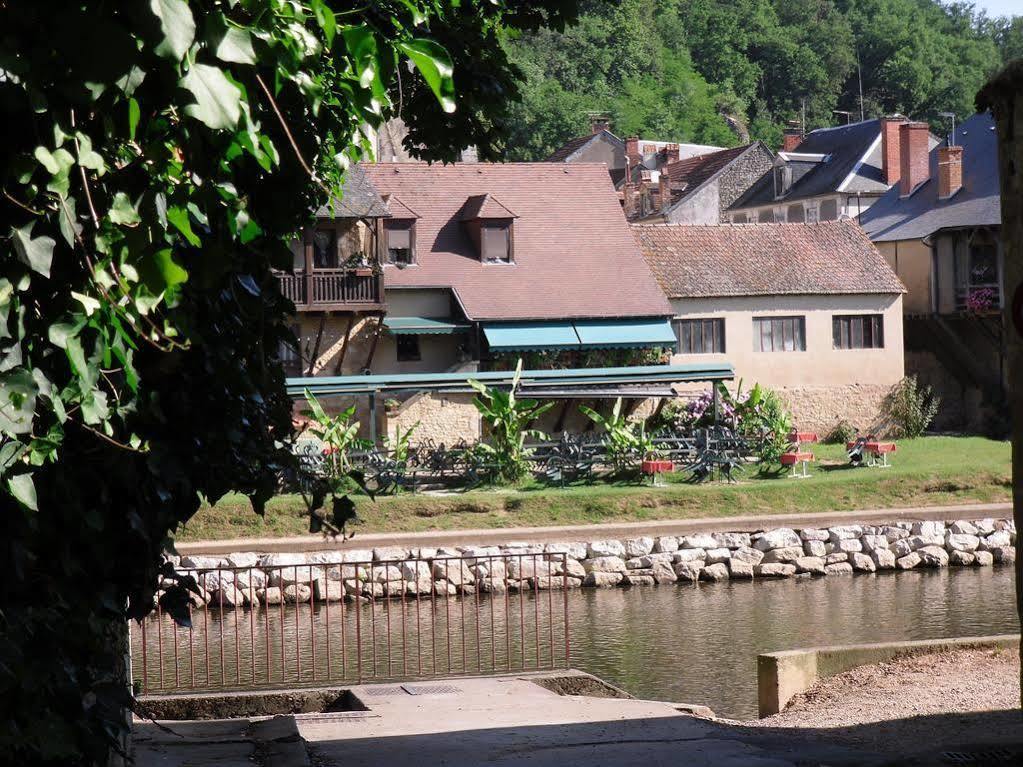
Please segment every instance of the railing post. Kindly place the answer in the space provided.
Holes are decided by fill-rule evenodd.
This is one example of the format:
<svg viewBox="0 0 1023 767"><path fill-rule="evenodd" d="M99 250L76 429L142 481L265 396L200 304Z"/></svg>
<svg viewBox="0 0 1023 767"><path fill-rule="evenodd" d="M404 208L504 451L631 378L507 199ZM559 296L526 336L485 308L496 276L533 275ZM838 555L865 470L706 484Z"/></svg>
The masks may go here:
<svg viewBox="0 0 1023 767"><path fill-rule="evenodd" d="M314 259L313 254L313 234L310 228L304 229L304 275L305 303L308 308L312 307L314 303L313 282Z"/></svg>

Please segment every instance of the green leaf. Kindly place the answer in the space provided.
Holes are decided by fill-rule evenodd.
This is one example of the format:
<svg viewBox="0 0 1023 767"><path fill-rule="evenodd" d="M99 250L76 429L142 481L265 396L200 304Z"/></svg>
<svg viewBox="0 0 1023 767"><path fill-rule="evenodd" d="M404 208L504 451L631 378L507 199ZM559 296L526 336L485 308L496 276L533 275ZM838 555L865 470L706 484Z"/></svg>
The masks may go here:
<svg viewBox="0 0 1023 767"><path fill-rule="evenodd" d="M6 434L25 434L31 432L38 389L38 384L26 368L15 368L0 375L0 431Z"/></svg>
<svg viewBox="0 0 1023 767"><path fill-rule="evenodd" d="M212 129L232 129L236 127L241 113L241 92L225 75L221 69L203 64L194 64L180 81L181 86L190 91L197 101L185 107L185 113L199 120Z"/></svg>
<svg viewBox="0 0 1023 767"><path fill-rule="evenodd" d="M38 511L37 496L34 483L30 474L19 474L9 478L7 484L11 495L23 505L33 511Z"/></svg>
<svg viewBox="0 0 1023 767"><path fill-rule="evenodd" d="M332 9L322 0L311 0L311 5L314 15L324 34L328 48L332 45L337 29L337 24L336 17Z"/></svg>
<svg viewBox="0 0 1023 767"><path fill-rule="evenodd" d="M85 310L87 316L91 316L96 311L100 308L101 304L98 300L90 296L78 292L72 291L71 296L80 303L81 303Z"/></svg>
<svg viewBox="0 0 1023 767"><path fill-rule="evenodd" d="M12 229L12 236L15 250L20 260L33 270L48 278L50 274L54 249L57 241L45 236L36 238L31 238L32 221L19 229Z"/></svg>
<svg viewBox="0 0 1023 767"><path fill-rule="evenodd" d="M78 332L81 326L75 324L58 322L49 326L48 331L48 340L57 347L66 349L69 338L75 336Z"/></svg>
<svg viewBox="0 0 1023 767"><path fill-rule="evenodd" d="M159 20L164 37L163 41L157 46L156 51L158 55L179 61L183 58L194 41L195 35L195 22L188 4L183 0L151 0L150 7Z"/></svg>
<svg viewBox="0 0 1023 767"><path fill-rule="evenodd" d="M126 226L135 226L139 224L141 220L138 212L125 192L116 192L109 214L111 221L116 224Z"/></svg>
<svg viewBox="0 0 1023 767"><path fill-rule="evenodd" d="M138 101L134 98L130 98L128 103L129 109L129 133L131 140L135 139L137 127L140 119L140 107Z"/></svg>
<svg viewBox="0 0 1023 767"><path fill-rule="evenodd" d="M173 260L171 248L166 248L158 251L151 256L150 260L163 285L161 290L171 288L184 282L188 279L188 272Z"/></svg>
<svg viewBox="0 0 1023 767"><path fill-rule="evenodd" d="M91 169L96 171L98 175L102 175L106 168L104 158L98 153L93 150L91 140L88 135L80 133L76 133L76 137L78 141L78 164L86 168Z"/></svg>
<svg viewBox="0 0 1023 767"><path fill-rule="evenodd" d="M432 91L445 112L454 112L456 107L454 95L453 66L448 52L440 45L430 40L420 38L397 44L398 49L405 53L417 68Z"/></svg>
<svg viewBox="0 0 1023 767"><path fill-rule="evenodd" d="M377 78L378 68L376 39L368 26L364 25L344 27L342 34L351 57L361 88L368 88Z"/></svg>
<svg viewBox="0 0 1023 767"><path fill-rule="evenodd" d="M216 57L225 62L251 65L256 63L256 57L253 49L250 35L247 30L234 27L229 27L217 47L215 53Z"/></svg>
<svg viewBox="0 0 1023 767"><path fill-rule="evenodd" d="M189 213L185 208L174 206L168 208L166 212L167 221L171 224L185 237L188 242L194 246L198 246L202 243L192 229Z"/></svg>

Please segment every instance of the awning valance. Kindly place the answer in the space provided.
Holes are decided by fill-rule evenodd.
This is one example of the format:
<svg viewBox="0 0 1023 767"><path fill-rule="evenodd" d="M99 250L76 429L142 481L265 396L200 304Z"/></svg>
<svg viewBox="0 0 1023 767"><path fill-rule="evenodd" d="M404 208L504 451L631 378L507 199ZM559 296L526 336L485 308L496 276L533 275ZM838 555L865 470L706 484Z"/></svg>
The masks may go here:
<svg viewBox="0 0 1023 767"><path fill-rule="evenodd" d="M630 348L675 346L676 340L675 335L669 321L662 319L618 319L616 320L592 320L578 321L574 323L581 347L585 349L606 348Z"/></svg>
<svg viewBox="0 0 1023 767"><path fill-rule="evenodd" d="M388 316L384 321L384 326L392 335L443 335L468 332L469 328L468 323L460 323L450 318L404 317L398 317Z"/></svg>
<svg viewBox="0 0 1023 767"><path fill-rule="evenodd" d="M578 349L579 341L572 323L568 321L552 322L516 322L484 324L483 331L492 352L540 350L559 350Z"/></svg>

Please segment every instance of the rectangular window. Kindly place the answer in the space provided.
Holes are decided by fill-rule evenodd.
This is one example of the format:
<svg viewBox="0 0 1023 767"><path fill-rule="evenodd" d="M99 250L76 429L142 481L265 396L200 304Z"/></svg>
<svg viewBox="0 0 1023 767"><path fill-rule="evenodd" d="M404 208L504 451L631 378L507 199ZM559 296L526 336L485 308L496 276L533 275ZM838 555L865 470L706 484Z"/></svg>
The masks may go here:
<svg viewBox="0 0 1023 767"><path fill-rule="evenodd" d="M390 221L385 223L384 232L388 263L399 265L409 265L414 263L414 255L413 246L414 232L412 222L402 221Z"/></svg>
<svg viewBox="0 0 1023 767"><path fill-rule="evenodd" d="M799 203L791 205L787 207L787 219L789 223L804 223L805 219L805 214L803 205Z"/></svg>
<svg viewBox="0 0 1023 767"><path fill-rule="evenodd" d="M837 315L833 317L833 349L879 349L884 348L883 327L883 315L877 314L865 315Z"/></svg>
<svg viewBox="0 0 1023 767"><path fill-rule="evenodd" d="M819 221L830 221L838 219L838 202L834 199L827 199L820 202L819 207Z"/></svg>
<svg viewBox="0 0 1023 767"><path fill-rule="evenodd" d="M484 223L481 228L482 261L496 263L511 263L510 225L506 224L490 224Z"/></svg>
<svg viewBox="0 0 1023 767"><path fill-rule="evenodd" d="M775 223L775 214L773 209L763 209L758 212L758 223Z"/></svg>
<svg viewBox="0 0 1023 767"><path fill-rule="evenodd" d="M314 268L323 269L336 268L338 264L338 251L336 230L332 228L319 228L313 231L312 239Z"/></svg>
<svg viewBox="0 0 1023 767"><path fill-rule="evenodd" d="M419 337L415 335L396 335L397 361L402 362L420 361L421 357Z"/></svg>
<svg viewBox="0 0 1023 767"><path fill-rule="evenodd" d="M676 354L700 354L725 353L724 319L715 319L697 319L675 320L674 324L677 341Z"/></svg>
<svg viewBox="0 0 1023 767"><path fill-rule="evenodd" d="M744 224L748 222L748 217L746 213L737 213L732 215L732 223L740 224Z"/></svg>
<svg viewBox="0 0 1023 767"><path fill-rule="evenodd" d="M801 316L793 317L777 317L753 318L753 340L754 352L806 351L805 330L805 318Z"/></svg>

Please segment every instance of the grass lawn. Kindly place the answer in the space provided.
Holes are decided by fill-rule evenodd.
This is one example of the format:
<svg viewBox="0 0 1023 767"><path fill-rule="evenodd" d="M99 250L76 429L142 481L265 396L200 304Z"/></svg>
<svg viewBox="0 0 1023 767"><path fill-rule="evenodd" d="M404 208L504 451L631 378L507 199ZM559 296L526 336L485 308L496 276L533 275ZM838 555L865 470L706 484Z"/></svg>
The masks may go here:
<svg viewBox="0 0 1023 767"><path fill-rule="evenodd" d="M929 437L900 441L890 469L849 467L843 446L815 445L818 463L811 466L812 478L800 480L760 475L750 466L735 485L716 481L694 486L672 477L664 488L633 484L603 484L557 488L529 482L517 487L459 492L405 494L375 499L357 498L360 521L353 529L358 532L407 532L456 529L577 524L860 509L1006 501L1010 499L1010 443L974 437ZM212 507L204 507L176 537L183 541L259 536L274 537L308 533L308 524L300 497L286 495L269 502L264 520L256 516L243 496L228 496Z"/></svg>

